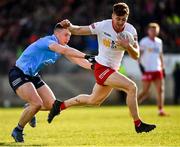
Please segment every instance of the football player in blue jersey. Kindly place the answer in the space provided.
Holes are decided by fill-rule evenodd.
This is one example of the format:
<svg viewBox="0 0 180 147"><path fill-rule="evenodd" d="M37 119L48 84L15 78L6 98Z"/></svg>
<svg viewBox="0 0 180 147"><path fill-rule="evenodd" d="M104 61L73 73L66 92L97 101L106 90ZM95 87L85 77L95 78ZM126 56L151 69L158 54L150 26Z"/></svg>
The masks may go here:
<svg viewBox="0 0 180 147"><path fill-rule="evenodd" d="M15 66L12 67L9 72L9 81L10 85L14 91L20 98L28 103L23 112L16 127L12 130L12 136L16 142L24 142L23 134L23 130L26 124L31 121L35 119L34 117L37 112L41 110L50 110L56 98L52 91L47 84L43 81L41 77L38 73L45 65L53 64L63 55L69 59L70 61L75 63L87 69L91 69L93 64L88 61L92 56L83 53L67 45L70 39L71 34L69 30L62 27L59 23L55 26L53 35L41 38L27 47L17 61L16 60Z"/></svg>

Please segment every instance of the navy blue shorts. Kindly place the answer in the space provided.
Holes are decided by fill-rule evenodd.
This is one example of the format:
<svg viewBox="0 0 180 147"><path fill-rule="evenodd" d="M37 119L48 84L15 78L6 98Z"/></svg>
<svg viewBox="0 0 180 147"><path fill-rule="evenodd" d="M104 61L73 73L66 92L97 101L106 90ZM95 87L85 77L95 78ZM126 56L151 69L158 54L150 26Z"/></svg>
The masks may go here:
<svg viewBox="0 0 180 147"><path fill-rule="evenodd" d="M9 83L11 87L14 91L16 94L16 89L25 83L30 82L32 82L36 89L37 89L44 85L45 84L43 80L42 80L40 75L39 74L35 76L31 77L33 76L25 75L22 70L15 66L14 66L10 69L9 74Z"/></svg>

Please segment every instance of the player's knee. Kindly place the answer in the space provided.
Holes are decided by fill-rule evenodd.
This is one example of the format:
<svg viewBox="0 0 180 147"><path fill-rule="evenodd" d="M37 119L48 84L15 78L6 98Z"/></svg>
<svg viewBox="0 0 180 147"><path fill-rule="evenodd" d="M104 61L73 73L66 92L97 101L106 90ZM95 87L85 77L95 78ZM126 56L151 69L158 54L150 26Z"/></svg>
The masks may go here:
<svg viewBox="0 0 180 147"><path fill-rule="evenodd" d="M148 93L148 89L143 89L141 93L144 95Z"/></svg>
<svg viewBox="0 0 180 147"><path fill-rule="evenodd" d="M159 89L159 93L163 93L164 91L164 87L160 87Z"/></svg>
<svg viewBox="0 0 180 147"><path fill-rule="evenodd" d="M37 102L32 104L32 106L36 111L37 109L37 111L41 109L42 106L43 108L43 102L41 101L37 101Z"/></svg>
<svg viewBox="0 0 180 147"><path fill-rule="evenodd" d="M52 105L46 105L44 106L46 110L50 110L52 107Z"/></svg>
<svg viewBox="0 0 180 147"><path fill-rule="evenodd" d="M131 93L137 93L137 87L135 83L133 81L128 87L128 91Z"/></svg>
<svg viewBox="0 0 180 147"><path fill-rule="evenodd" d="M45 101L47 102L43 103L43 105L42 109L45 110L50 110L52 108L54 101L55 100L50 100L52 101Z"/></svg>

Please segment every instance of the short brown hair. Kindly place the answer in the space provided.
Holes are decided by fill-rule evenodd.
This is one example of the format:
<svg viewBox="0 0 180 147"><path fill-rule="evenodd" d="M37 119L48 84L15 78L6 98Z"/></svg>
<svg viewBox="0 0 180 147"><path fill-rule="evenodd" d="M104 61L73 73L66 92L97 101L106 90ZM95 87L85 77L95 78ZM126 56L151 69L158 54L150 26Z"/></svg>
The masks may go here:
<svg viewBox="0 0 180 147"><path fill-rule="evenodd" d="M59 23L57 23L54 28L54 30L61 29L63 29L62 25Z"/></svg>
<svg viewBox="0 0 180 147"><path fill-rule="evenodd" d="M129 15L129 8L127 4L125 3L120 2L113 5L113 13L117 15L118 16L123 16L126 15L124 14Z"/></svg>

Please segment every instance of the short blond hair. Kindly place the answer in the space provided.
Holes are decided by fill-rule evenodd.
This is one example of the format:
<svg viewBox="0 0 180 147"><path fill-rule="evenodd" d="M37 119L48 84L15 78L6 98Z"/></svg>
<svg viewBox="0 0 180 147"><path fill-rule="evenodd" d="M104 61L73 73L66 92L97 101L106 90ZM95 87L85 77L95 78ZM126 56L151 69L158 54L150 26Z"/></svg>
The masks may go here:
<svg viewBox="0 0 180 147"><path fill-rule="evenodd" d="M160 27L158 23L153 22L148 24L148 28L155 28L158 33L159 33L160 29Z"/></svg>

